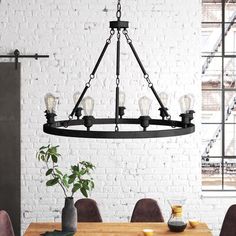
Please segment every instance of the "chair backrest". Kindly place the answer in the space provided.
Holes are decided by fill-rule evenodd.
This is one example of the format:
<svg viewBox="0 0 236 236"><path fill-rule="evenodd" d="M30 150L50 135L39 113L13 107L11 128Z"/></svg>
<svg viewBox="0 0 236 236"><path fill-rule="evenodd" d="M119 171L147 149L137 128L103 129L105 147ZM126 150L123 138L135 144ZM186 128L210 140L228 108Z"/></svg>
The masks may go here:
<svg viewBox="0 0 236 236"><path fill-rule="evenodd" d="M164 222L164 218L163 217L160 209L156 200L147 198L143 198L145 199L140 199L136 204L133 211L131 219L131 222Z"/></svg>
<svg viewBox="0 0 236 236"><path fill-rule="evenodd" d="M75 206L77 209L77 214L78 222L102 222L102 219L96 202L92 199L87 198L85 199L80 199L76 201Z"/></svg>
<svg viewBox="0 0 236 236"><path fill-rule="evenodd" d="M230 206L225 216L221 230L220 236L235 236L236 234L236 205L231 205L233 206Z"/></svg>
<svg viewBox="0 0 236 236"><path fill-rule="evenodd" d="M14 236L14 233L11 221L9 216L7 212L3 210L0 210L0 236Z"/></svg>

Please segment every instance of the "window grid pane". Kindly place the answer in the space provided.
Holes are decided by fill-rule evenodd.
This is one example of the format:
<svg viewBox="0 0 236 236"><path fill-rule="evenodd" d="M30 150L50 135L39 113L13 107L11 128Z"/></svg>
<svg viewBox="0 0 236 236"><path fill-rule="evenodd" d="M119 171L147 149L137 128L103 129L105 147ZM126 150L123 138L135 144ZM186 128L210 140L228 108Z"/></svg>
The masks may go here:
<svg viewBox="0 0 236 236"><path fill-rule="evenodd" d="M222 190L222 159L220 158L210 158L207 160L203 160L202 163L202 186L203 190Z"/></svg>
<svg viewBox="0 0 236 236"><path fill-rule="evenodd" d="M202 123L203 129L208 131L203 133L202 141L202 189L210 191L236 191L236 70L236 1L210 0L203 0L202 5ZM224 28L224 38L222 38L223 26ZM223 13L223 8L226 11Z"/></svg>

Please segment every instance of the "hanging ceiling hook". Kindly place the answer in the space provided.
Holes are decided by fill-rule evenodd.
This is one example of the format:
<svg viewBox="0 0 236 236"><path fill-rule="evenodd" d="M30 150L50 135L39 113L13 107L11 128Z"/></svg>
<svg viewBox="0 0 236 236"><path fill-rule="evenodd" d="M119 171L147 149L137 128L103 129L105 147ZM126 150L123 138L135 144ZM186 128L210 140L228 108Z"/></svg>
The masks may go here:
<svg viewBox="0 0 236 236"><path fill-rule="evenodd" d="M121 29L125 29L129 28L129 22L127 21L121 21L121 14L122 16L121 9L121 2L122 1L118 0L117 5L117 10L116 14L117 20L115 21L110 21L110 28L113 29L117 29L119 31Z"/></svg>

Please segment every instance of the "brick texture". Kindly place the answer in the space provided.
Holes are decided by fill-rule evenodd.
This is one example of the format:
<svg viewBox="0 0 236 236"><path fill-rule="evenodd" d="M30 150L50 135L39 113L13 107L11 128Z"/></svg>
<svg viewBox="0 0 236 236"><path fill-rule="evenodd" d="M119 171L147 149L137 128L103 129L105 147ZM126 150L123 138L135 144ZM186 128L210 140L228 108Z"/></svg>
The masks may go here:
<svg viewBox="0 0 236 236"><path fill-rule="evenodd" d="M34 60L22 59L21 99L22 171L22 233L31 221L59 221L64 199L61 189L45 187L45 171L35 157L36 149L48 143L59 144L62 157L61 165L66 168L80 160L89 160L97 166L94 176L96 187L90 196L98 202L104 221L129 221L135 202L142 197L151 197L158 200L167 222L171 210L166 199L177 194L187 196L185 211L186 217L194 217L207 222L217 236L226 210L233 201L222 199L201 199L200 114L201 95L200 84L200 26L201 0L179 1L162 0L134 0L122 1L122 18L130 21L129 34L158 92L165 91L169 94L170 103L169 108L172 118L177 119L180 112L178 98L186 93L192 93L197 98L195 103L196 117L195 115L196 133L187 136L159 139L135 140L91 140L48 136L42 132L42 125L45 121L44 112L44 95L50 91L59 97L58 119L67 118L73 107L72 95L77 90L81 91L89 76L104 44L109 35L109 20L115 19L116 1L104 0L72 0L68 1L58 0L11 0L0 2L0 53L5 54L17 48L23 53L30 54L34 53L49 54L49 59ZM153 99L151 117L158 116L158 105L150 92L139 68L123 36L122 38L121 63L121 89L126 92L126 116L139 117L138 98L145 95ZM98 117L105 116L112 117L114 110L115 73L115 38L109 48L88 93L96 100L94 114ZM76 199L82 197L77 193Z"/></svg>

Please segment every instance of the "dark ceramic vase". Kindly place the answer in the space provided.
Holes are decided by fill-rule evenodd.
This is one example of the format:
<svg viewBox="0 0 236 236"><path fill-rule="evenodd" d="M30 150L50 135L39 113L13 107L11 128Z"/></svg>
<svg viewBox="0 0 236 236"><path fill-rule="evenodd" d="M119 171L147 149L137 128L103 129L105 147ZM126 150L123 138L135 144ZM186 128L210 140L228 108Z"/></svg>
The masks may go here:
<svg viewBox="0 0 236 236"><path fill-rule="evenodd" d="M74 201L72 197L68 197L66 198L65 199L65 205L63 209L62 210L62 231L65 232L76 232L77 230L77 210L74 205Z"/></svg>

